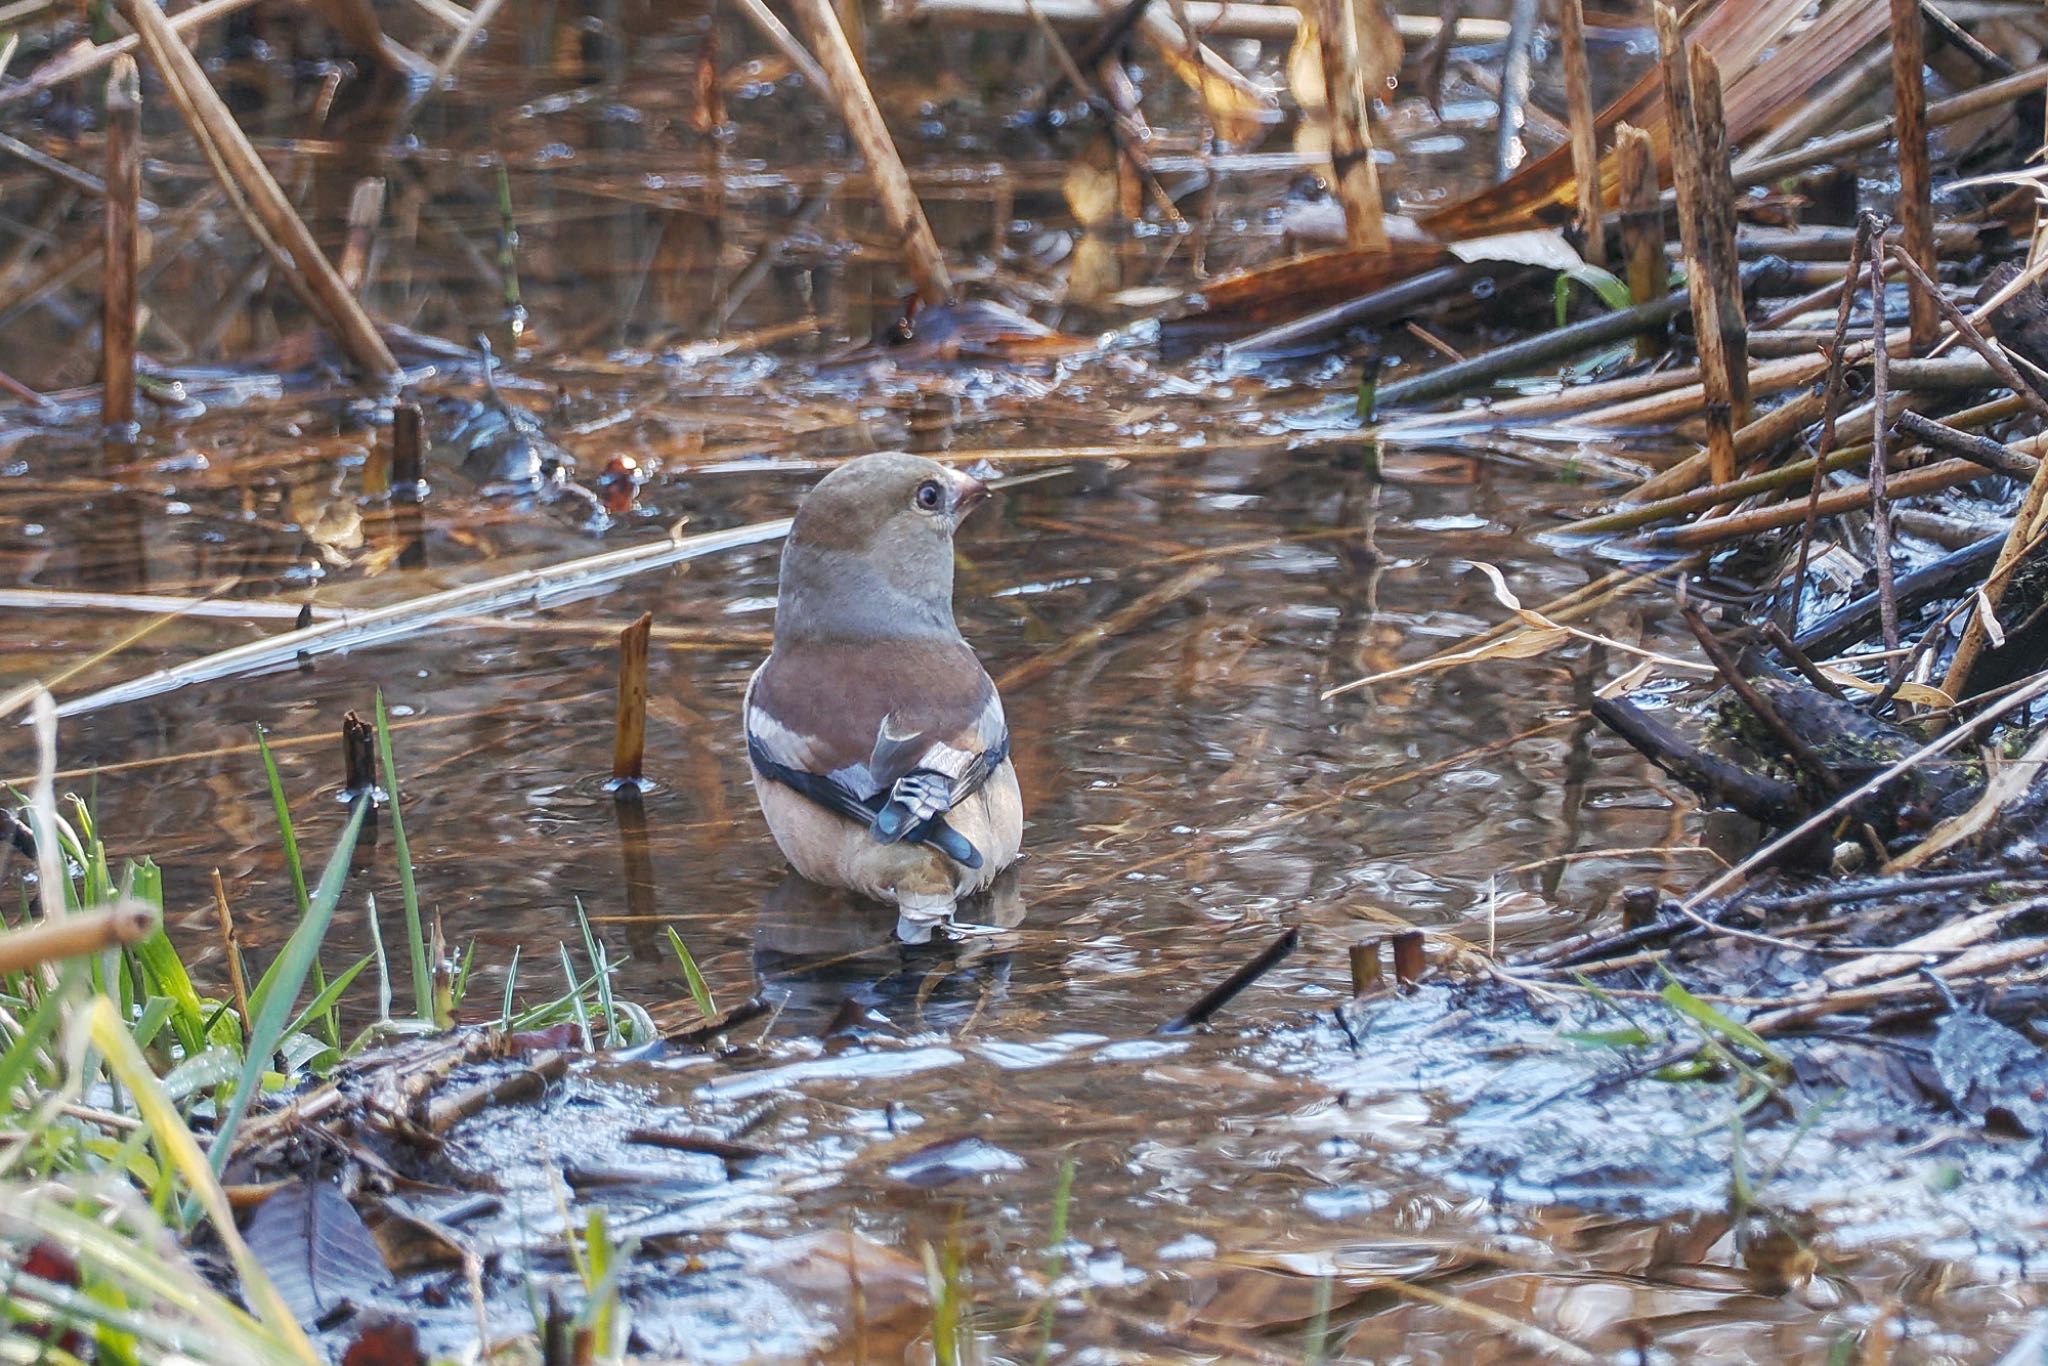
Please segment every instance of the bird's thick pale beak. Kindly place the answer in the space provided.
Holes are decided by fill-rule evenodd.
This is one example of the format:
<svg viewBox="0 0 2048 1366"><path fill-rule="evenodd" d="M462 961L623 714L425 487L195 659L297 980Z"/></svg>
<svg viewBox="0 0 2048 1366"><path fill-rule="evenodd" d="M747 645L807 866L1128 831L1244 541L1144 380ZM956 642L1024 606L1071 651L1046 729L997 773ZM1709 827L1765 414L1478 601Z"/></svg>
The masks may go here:
<svg viewBox="0 0 2048 1366"><path fill-rule="evenodd" d="M963 520L976 508L991 496L991 489L979 479L954 471L958 481L954 513L956 521Z"/></svg>

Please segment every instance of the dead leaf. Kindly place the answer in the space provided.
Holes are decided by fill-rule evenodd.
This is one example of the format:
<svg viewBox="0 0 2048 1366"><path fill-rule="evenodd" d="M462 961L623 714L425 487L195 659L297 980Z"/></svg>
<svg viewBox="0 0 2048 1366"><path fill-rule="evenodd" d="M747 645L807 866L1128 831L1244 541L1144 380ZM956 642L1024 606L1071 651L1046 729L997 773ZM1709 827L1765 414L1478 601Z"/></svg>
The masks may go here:
<svg viewBox="0 0 2048 1366"><path fill-rule="evenodd" d="M352 1204L333 1184L323 1181L302 1181L283 1187L259 1208L244 1233L250 1249L268 1272L282 1298L302 1325L317 1323L348 1304L362 1305L391 1282L377 1243Z"/></svg>

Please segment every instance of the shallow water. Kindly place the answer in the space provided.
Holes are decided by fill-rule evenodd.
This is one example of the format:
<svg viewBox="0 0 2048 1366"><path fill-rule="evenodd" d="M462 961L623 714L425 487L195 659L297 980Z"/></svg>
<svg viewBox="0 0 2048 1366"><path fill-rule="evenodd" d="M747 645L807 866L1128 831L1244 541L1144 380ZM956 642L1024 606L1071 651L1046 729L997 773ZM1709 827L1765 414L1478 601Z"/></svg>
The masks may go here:
<svg viewBox="0 0 2048 1366"><path fill-rule="evenodd" d="M1824 1274L1786 1294L1746 1270L1724 1212L1731 1151L1718 1096L1640 1087L1547 1124L1514 1108L1608 1063L1539 1048L1566 1017L1491 1019L1437 986L1339 1029L1350 945L1413 924L1511 948L1612 920L1625 887L1685 888L1714 863L1688 802L1584 712L1589 693L1628 661L1584 644L1320 700L1325 689L1451 646L1508 614L1470 561L1496 564L1525 603L1548 602L1605 571L1535 537L1638 449L1590 445L1569 430L1364 447L1347 437L1356 368L1345 358L1245 374L1201 356L1167 361L1143 326L1082 357L1015 367L817 362L891 316L893 284L828 117L769 60L725 69L731 134L713 145L687 126L704 15L595 12L580 23L515 3L530 25L494 38L462 86L427 102L404 155L366 156L348 129L388 128L392 110L345 82L327 128L288 103L256 101L256 127L290 138L320 228L336 239L354 176L389 174L396 220L415 232L372 264L372 311L448 337L498 323L496 154L508 165L528 330L505 383L594 474L622 452L650 475L635 508L598 536L571 505L487 498L439 451L418 514L361 495L387 409L343 392L187 379L188 405L153 416L130 451L15 419L0 434L0 585L364 607L616 545L784 516L828 461L894 445L1046 479L1008 489L960 540L960 621L1003 686L1030 820L1020 875L984 913L1001 931L919 950L788 878L751 805L736 707L773 621L772 544L633 579L551 612L455 626L297 667L193 686L65 723L65 786L90 797L115 854L156 857L188 959L217 972L209 875L219 869L257 956L283 942L290 896L252 734L268 729L311 862L341 828L339 721L382 691L392 711L420 897L475 955L467 1016L494 1019L515 948L522 1002L555 996L579 900L619 968L616 990L674 1024L694 1020L664 935L682 935L722 1003L770 1002L722 1056L587 1064L546 1105L493 1112L460 1132L449 1158L504 1185L508 1209L478 1235L508 1252L492 1287L510 1313L520 1266L558 1274L556 1172L642 1246L628 1282L647 1350L707 1359L892 1356L926 1329L919 1245L960 1249L991 1354L1031 1359L1059 1165L1076 1170L1052 1340L1071 1359L1301 1359L1325 1326L1331 1354L1410 1362L1538 1359L1572 1342L1604 1357L1646 1343L1670 1360L1820 1359L1885 1313L1904 1334L1897 1361L1980 1360L2025 1320L2036 1211L1930 1186L1939 1161L1872 1143L1859 1166L1789 1160L1767 1198L1818 1209ZM1086 244L1058 190L1070 142L1010 121L1005 75L1029 40L875 34L892 114L925 100L916 159L944 239L990 291L1076 330L1120 321L1107 304L1048 305ZM65 697L287 628L289 620L176 619L123 646L143 615L53 606L0 608L0 681L114 651L60 688ZM1111 243L1116 285L1191 286L1196 253L1213 269L1277 255L1285 165L1225 176L1205 241L1131 233ZM645 798L622 806L608 791L615 631L645 611L657 622ZM1404 203L1434 203L1468 181L1490 117L1468 89L1447 124L1404 100L1393 126L1427 147L1387 172ZM171 260L149 293L168 335L196 335L237 270L222 251ZM1153 1032L1290 925L1304 946L1197 1036ZM359 860L328 965L363 953L368 896L401 942L388 828ZM57 311L41 310L0 342L0 367L49 389L80 378ZM735 1167L626 1141L648 1126L742 1136L771 1155ZM448 433L478 392L473 369L416 372L430 432ZM291 335L291 302L262 296L220 338L243 354ZM1623 642L1669 643L1662 606L1648 598L1612 605L1593 624ZM205 194L165 129L150 192L170 204ZM856 1305L825 1238L872 1242ZM935 92L889 71L952 58ZM453 1341L469 1323L460 1293L431 1319ZM1795 1127L1781 1118L1752 1137L1776 1162ZM1420 364L1428 348L1406 333L1384 339L1395 363ZM9 737L0 768L24 774L30 749ZM1883 1122L1847 1105L1829 1134ZM722 17L721 52L759 48ZM2007 1157L1955 1156L1974 1181Z"/></svg>

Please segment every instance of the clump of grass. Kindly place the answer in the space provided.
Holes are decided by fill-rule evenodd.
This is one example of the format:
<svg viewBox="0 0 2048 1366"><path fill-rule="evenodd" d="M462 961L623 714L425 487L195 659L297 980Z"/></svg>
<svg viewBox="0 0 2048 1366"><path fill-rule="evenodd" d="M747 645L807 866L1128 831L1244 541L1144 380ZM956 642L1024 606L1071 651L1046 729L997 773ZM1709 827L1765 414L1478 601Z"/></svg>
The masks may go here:
<svg viewBox="0 0 2048 1366"><path fill-rule="evenodd" d="M468 983L473 951L435 970L397 802L398 785L384 706L377 704L378 749L392 817L416 1015L390 1020L391 976L371 901L373 950L330 978L319 962L373 798L360 795L310 887L280 775L266 743L259 746L297 916L290 938L250 988L246 1022L233 1001L203 993L162 926L163 875L146 857L114 867L90 807L73 798L62 815L54 788L55 717L46 695L24 690L0 699L0 720L30 704L37 710L40 772L24 811L38 854L19 922L146 906L157 926L136 943L0 974L0 1266L14 1268L0 1279L0 1363L86 1359L123 1363L230 1360L261 1366L322 1360L238 1236L219 1176L259 1096L320 1077L373 1041L448 1027ZM516 952L499 1023L526 1029L573 1018L609 1045L647 1041L659 1033L644 1010L613 995L615 968L578 906L587 973L562 949L569 991L523 1012L515 1010ZM625 1319L617 1283L632 1250L611 1240L600 1218L585 1224L575 1250L586 1293L581 1321L601 1343L623 1339ZM339 1002L371 964L377 965L379 1019L351 1042L341 1043ZM244 1308L200 1273L181 1245L203 1226L227 1254Z"/></svg>

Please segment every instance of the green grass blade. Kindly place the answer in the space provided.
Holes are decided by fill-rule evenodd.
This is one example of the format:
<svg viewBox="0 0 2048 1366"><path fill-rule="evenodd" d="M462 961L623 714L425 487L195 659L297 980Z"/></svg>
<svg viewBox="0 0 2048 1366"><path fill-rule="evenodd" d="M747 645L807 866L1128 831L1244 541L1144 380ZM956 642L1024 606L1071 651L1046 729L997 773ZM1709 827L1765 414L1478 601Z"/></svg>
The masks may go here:
<svg viewBox="0 0 2048 1366"><path fill-rule="evenodd" d="M401 809L401 795L393 754L387 711L380 689L375 700L376 737L382 785L387 795L393 833L394 849L399 871L417 1018L431 1025L435 1018L432 982L411 854Z"/></svg>
<svg viewBox="0 0 2048 1366"><path fill-rule="evenodd" d="M368 808L368 797L356 800L352 814L304 915L273 966L274 977L260 1009L256 1008L242 1074L207 1155L216 1175L222 1170L233 1143L235 1131L285 1030L288 1014L310 974L321 943L330 924Z"/></svg>
<svg viewBox="0 0 2048 1366"><path fill-rule="evenodd" d="M672 949L680 965L691 996L707 1023L717 1017L716 1003L693 956L673 926L668 926L667 933Z"/></svg>
<svg viewBox="0 0 2048 1366"><path fill-rule="evenodd" d="M257 736L267 782L298 909L302 920L308 912L310 904L301 855L279 771L263 730L259 726ZM330 1044L338 1043L338 1020L331 1016L323 1022ZM316 991L325 985L324 972L316 956L311 969Z"/></svg>
<svg viewBox="0 0 2048 1366"><path fill-rule="evenodd" d="M583 988L578 983L571 956L566 944L558 945L565 977L570 987L569 999L578 1028L581 1046L587 1052L593 1049L590 1021L584 999Z"/></svg>
<svg viewBox="0 0 2048 1366"><path fill-rule="evenodd" d="M518 974L520 958L520 947L515 945L514 952L507 971L501 1006L500 1029L504 1031L510 1031L513 1024L514 995Z"/></svg>
<svg viewBox="0 0 2048 1366"><path fill-rule="evenodd" d="M302 917L309 906L309 895L304 875L302 860L279 771L263 730L258 727L257 738L275 815L279 825L281 842L299 911Z"/></svg>
<svg viewBox="0 0 2048 1366"><path fill-rule="evenodd" d="M243 1295L267 1330L295 1357L311 1364L321 1361L262 1266L242 1240L226 1196L218 1182L218 1162L211 1165L133 1043L111 1000L100 996L87 1014L90 1037L112 1073L128 1088L167 1165L176 1167L208 1216L239 1277ZM330 873L346 872L346 855L330 864ZM351 843L362 812L360 805L346 842ZM237 1094L237 1102L246 1096L249 1083L245 1068L244 1086ZM232 1137L231 1121L223 1126L221 1138ZM240 1103L230 1113L238 1120ZM339 876L331 878L338 893ZM216 1142L224 1157L226 1145Z"/></svg>

